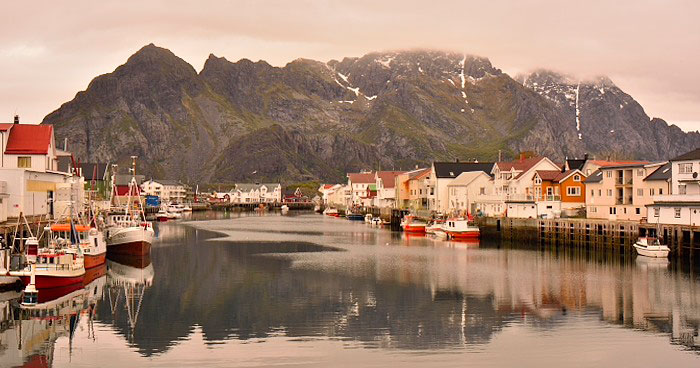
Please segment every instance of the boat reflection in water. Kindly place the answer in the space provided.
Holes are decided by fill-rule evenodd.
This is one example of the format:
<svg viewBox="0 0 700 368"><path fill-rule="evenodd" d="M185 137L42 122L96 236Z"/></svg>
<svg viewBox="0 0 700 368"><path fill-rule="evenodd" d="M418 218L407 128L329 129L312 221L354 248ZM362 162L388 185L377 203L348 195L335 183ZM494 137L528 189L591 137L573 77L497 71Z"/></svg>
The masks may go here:
<svg viewBox="0 0 700 368"><path fill-rule="evenodd" d="M0 302L2 321L0 331L0 361L3 366L50 367L53 363L55 341L64 335L69 338L69 354L72 354L72 341L82 313L86 314L89 321L87 326L92 326L91 322L95 305L102 295L106 277L103 270L101 275L97 271L91 281L79 289L70 291L62 295L56 295L56 291L50 293L40 293L40 299L38 303L33 305L23 305L19 303L20 299L19 293L12 294L13 299ZM47 299L51 294L55 299ZM87 333L94 333L93 329Z"/></svg>
<svg viewBox="0 0 700 368"><path fill-rule="evenodd" d="M108 302L112 316L116 321L116 315L123 310L127 313L128 329L126 334L127 340L132 341L134 333L143 301L144 291L152 285L154 274L154 268L149 256L141 257L137 257L121 256L115 259L112 255L107 262L108 285L106 298Z"/></svg>

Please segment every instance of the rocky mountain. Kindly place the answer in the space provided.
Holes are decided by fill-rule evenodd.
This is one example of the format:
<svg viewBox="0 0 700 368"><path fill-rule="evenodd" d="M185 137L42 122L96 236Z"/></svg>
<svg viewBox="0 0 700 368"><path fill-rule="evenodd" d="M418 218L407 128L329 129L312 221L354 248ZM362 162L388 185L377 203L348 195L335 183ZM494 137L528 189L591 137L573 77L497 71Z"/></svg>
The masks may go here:
<svg viewBox="0 0 700 368"><path fill-rule="evenodd" d="M127 163L129 155L139 155L140 171L155 177L176 178L191 182L229 182L239 180L343 180L345 172L362 169L408 168L435 160L469 159L494 160L500 150L508 158L522 151L534 151L558 159L587 153L631 158L662 159L700 146L700 134L685 132L658 119L650 119L639 104L605 78L584 82L544 70L514 79L497 69L485 58L439 51L415 51L372 53L362 57L322 62L297 58L283 67L274 67L263 61L242 60L234 62L211 55L200 72L168 50L150 44L137 52L113 72L97 77L73 99L45 117L43 124L54 124L57 139L69 138L69 149L83 161Z"/></svg>

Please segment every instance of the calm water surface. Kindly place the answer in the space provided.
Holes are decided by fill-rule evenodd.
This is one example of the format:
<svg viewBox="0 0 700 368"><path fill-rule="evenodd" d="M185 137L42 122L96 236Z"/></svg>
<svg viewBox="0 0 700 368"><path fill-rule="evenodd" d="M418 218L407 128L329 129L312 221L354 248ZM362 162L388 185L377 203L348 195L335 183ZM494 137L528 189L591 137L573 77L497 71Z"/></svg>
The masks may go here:
<svg viewBox="0 0 700 368"><path fill-rule="evenodd" d="M564 248L535 250L536 246L495 242L455 243L403 235L357 223L312 214L251 216L203 212L198 220L160 224L150 259L121 259L109 261L104 277L98 274L88 286L30 311L18 307L15 293L0 293L0 366L109 367L156 366L168 367L293 366L473 366L700 367L700 280L692 267L630 259L619 256Z"/></svg>

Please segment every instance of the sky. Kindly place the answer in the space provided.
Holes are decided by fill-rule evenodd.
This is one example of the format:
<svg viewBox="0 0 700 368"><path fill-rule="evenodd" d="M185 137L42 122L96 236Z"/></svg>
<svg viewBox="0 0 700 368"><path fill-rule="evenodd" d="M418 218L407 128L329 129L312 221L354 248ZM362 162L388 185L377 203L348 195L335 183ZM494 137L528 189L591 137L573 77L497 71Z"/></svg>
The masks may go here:
<svg viewBox="0 0 700 368"><path fill-rule="evenodd" d="M436 0L252 1L147 1L93 1L67 1L4 2L0 24L0 122L11 121L13 115L19 114L23 122L36 122L86 88L93 77L111 72L144 45L152 43L169 49L199 70L210 53L235 61L244 58L280 66L300 57L324 61L379 51L421 48L448 50L488 57L494 65L512 76L539 68L546 68L583 78L605 74L639 102L651 117L659 117L686 130L700 130L700 1L670 0L599 1L533 0L507 1Z"/></svg>

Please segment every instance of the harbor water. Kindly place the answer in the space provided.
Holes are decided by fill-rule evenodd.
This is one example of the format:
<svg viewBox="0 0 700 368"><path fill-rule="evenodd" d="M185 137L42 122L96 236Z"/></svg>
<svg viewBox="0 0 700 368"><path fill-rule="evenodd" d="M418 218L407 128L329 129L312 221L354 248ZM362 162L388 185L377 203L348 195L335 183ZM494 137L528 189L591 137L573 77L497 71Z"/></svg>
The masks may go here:
<svg viewBox="0 0 700 368"><path fill-rule="evenodd" d="M691 265L586 249L503 242L494 238L468 242L454 242L404 234L356 222L292 210L290 214L197 212L195 218L156 224L157 239L148 258L109 259L106 272L80 290L29 310L19 305L17 292L0 293L0 366L103 367L330 367L387 366L418 367L507 366L530 367L554 366L577 367L700 367L700 277Z"/></svg>

